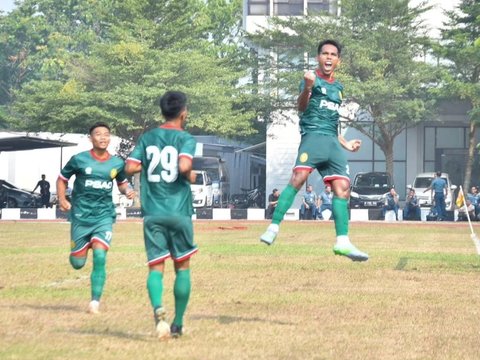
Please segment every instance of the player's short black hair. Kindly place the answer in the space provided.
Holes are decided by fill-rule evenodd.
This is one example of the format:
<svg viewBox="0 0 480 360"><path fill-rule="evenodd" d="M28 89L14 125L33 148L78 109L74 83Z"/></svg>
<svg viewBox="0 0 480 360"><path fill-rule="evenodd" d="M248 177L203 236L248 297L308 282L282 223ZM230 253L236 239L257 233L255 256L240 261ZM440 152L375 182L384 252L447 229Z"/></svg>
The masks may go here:
<svg viewBox="0 0 480 360"><path fill-rule="evenodd" d="M168 91L160 98L159 103L162 114L167 121L172 120L178 117L182 111L186 108L187 98L185 93L178 91Z"/></svg>
<svg viewBox="0 0 480 360"><path fill-rule="evenodd" d="M338 56L340 56L341 55L342 47L338 41L330 39L325 39L327 40L324 40L318 45L317 54L320 54L324 45L332 45L336 47L338 51Z"/></svg>
<svg viewBox="0 0 480 360"><path fill-rule="evenodd" d="M91 126L89 130L89 134L91 135L94 130L99 127L104 127L111 131L110 127L106 123L102 122L96 122Z"/></svg>

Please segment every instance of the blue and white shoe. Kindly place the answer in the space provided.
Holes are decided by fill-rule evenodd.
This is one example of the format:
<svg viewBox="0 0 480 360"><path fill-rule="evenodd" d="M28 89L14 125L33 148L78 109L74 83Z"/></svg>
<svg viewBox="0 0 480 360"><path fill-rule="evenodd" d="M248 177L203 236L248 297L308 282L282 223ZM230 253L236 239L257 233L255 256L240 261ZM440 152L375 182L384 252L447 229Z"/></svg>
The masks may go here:
<svg viewBox="0 0 480 360"><path fill-rule="evenodd" d="M260 240L262 242L268 245L272 245L276 238L278 233L279 227L277 224L270 224L265 233L261 235Z"/></svg>
<svg viewBox="0 0 480 360"><path fill-rule="evenodd" d="M367 261L369 258L368 254L365 253L356 248L353 244L348 244L350 245L346 245L342 246L336 245L333 247L333 251L335 255L339 255L347 257L353 261Z"/></svg>

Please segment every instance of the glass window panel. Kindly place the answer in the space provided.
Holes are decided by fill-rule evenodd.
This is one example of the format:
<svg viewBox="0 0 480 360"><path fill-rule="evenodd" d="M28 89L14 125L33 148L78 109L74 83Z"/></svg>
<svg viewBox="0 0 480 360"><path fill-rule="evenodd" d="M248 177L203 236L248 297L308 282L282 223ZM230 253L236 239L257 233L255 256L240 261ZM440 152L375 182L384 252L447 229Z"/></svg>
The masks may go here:
<svg viewBox="0 0 480 360"><path fill-rule="evenodd" d="M269 15L269 0L250 0L248 3L249 15Z"/></svg>
<svg viewBox="0 0 480 360"><path fill-rule="evenodd" d="M465 144L464 143L464 128L437 127L437 148L464 148Z"/></svg>
<svg viewBox="0 0 480 360"><path fill-rule="evenodd" d="M407 147L406 144L406 131L403 131L402 133L395 138L393 153L394 151L394 160L399 161L399 160L403 161L406 160Z"/></svg>
<svg viewBox="0 0 480 360"><path fill-rule="evenodd" d="M353 180L356 174L360 172L368 172L373 171L372 167L372 163L368 161L350 161L349 164L350 179Z"/></svg>
<svg viewBox="0 0 480 360"><path fill-rule="evenodd" d="M436 171L435 168L435 162L433 161L426 161L425 164L424 168L424 172L432 172Z"/></svg>
<svg viewBox="0 0 480 360"><path fill-rule="evenodd" d="M274 15L280 16L283 15L303 15L304 13L304 9L303 0L275 0L274 3Z"/></svg>
<svg viewBox="0 0 480 360"><path fill-rule="evenodd" d="M426 126L425 131L424 155L426 161L434 161L435 159L435 128L431 127L427 127Z"/></svg>

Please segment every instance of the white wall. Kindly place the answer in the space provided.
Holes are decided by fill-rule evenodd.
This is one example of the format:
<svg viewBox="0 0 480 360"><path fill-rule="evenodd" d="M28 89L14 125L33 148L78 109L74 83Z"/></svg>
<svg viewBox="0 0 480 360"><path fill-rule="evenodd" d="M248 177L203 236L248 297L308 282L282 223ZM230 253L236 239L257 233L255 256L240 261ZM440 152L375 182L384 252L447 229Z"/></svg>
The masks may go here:
<svg viewBox="0 0 480 360"><path fill-rule="evenodd" d="M93 148L87 134L65 134L60 137L64 141L78 144L77 146L73 146L61 148L54 148L7 152L0 152L0 179L4 179L18 187L31 191L40 179L42 174L46 174L46 180L50 182L51 190L55 189L55 183L61 169L74 154ZM115 154L118 145L121 139L113 135L108 149L110 153ZM62 134L38 133L38 137L44 135L47 137L58 136ZM73 187L73 177L70 181L69 186Z"/></svg>

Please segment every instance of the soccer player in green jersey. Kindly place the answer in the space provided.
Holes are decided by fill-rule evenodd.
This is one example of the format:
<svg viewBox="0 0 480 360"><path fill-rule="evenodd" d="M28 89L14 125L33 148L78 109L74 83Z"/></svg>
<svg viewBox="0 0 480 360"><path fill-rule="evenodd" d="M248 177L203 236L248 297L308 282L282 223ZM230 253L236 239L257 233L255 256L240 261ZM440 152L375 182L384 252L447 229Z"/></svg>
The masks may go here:
<svg viewBox="0 0 480 360"><path fill-rule="evenodd" d="M124 171L124 161L118 157L110 155L107 149L110 142L110 129L107 124L98 122L91 127L89 133L93 148L89 151L85 151L73 156L61 171L56 184L60 210L65 211L70 210L69 219L71 223L71 244L70 263L74 269L81 269L85 265L89 248L93 249L93 268L91 274L91 301L88 307L88 312L94 314L99 312L100 299L102 295L106 277L106 257L112 238L112 226L116 218L116 213L112 198L113 179L117 182L119 190L131 200L136 194L129 186ZM66 197L66 191L69 178L75 175L71 204Z"/></svg>
<svg viewBox="0 0 480 360"><path fill-rule="evenodd" d="M350 194L350 183L347 160L342 148L354 152L359 150L361 143L360 139L347 141L339 132L339 115L338 111L341 104L343 87L334 77L334 70L340 62L341 46L335 40L326 40L319 43L317 55L318 67L315 72L306 72L300 86L300 94L297 101L297 107L301 113L300 118L301 140L298 151L296 162L290 182L281 194L270 225L265 233L261 235L260 240L269 245L273 243L279 231L279 225L285 214L292 204L297 193L314 169L318 170L326 185L330 185L333 191L332 210L335 224L336 236L336 243L333 249L335 254L346 256L354 261L368 261L368 255L355 247L350 241L348 235L348 201Z"/></svg>
<svg viewBox="0 0 480 360"><path fill-rule="evenodd" d="M147 280L147 288L151 304L153 308L157 334L160 339L182 336L183 320L191 291L190 272L190 257L197 252L197 246L193 240L193 228L192 219L193 209L190 183L195 180L195 174L192 170L192 161L196 146L196 140L184 129L187 119L186 94L172 91L164 94L160 100L160 107L165 123L141 136L134 149L127 159L126 174L141 172L141 203L144 220L144 239L149 269ZM166 321L166 311L162 304L165 261L170 257L174 260L175 280L174 285L175 315L170 327Z"/></svg>

